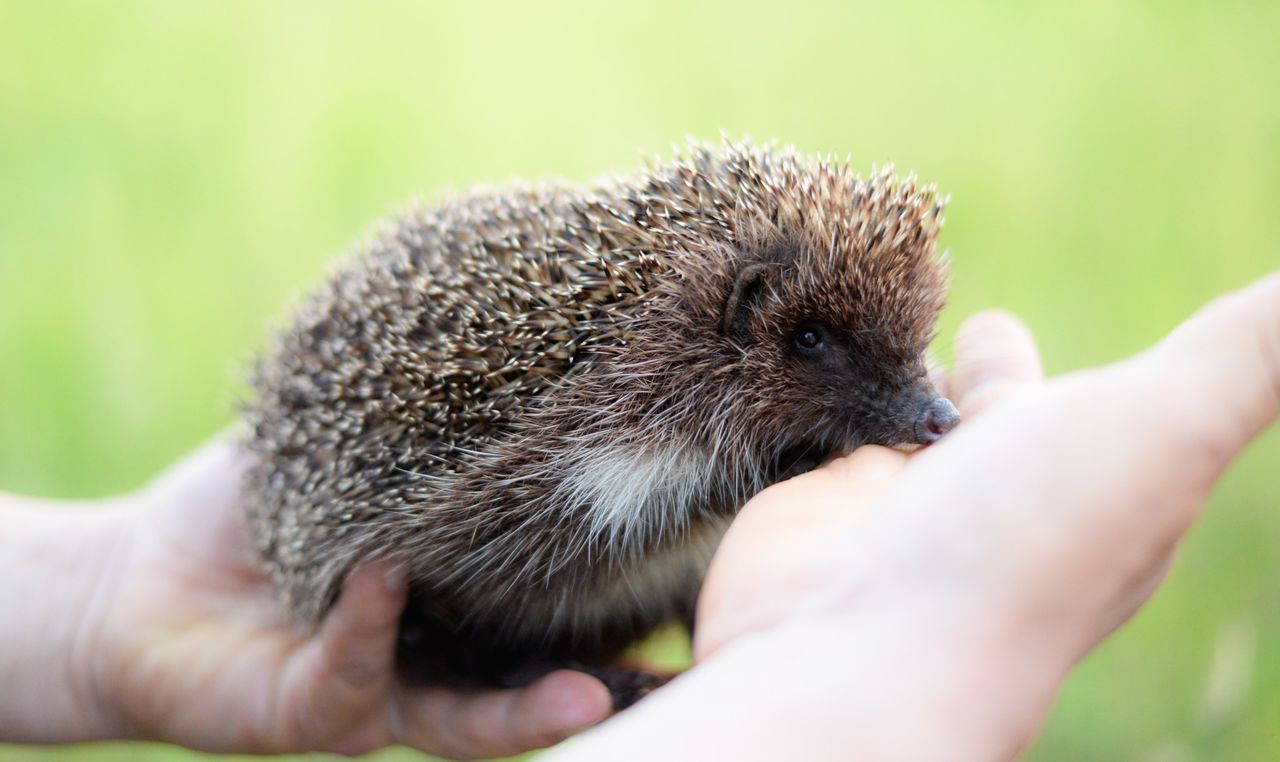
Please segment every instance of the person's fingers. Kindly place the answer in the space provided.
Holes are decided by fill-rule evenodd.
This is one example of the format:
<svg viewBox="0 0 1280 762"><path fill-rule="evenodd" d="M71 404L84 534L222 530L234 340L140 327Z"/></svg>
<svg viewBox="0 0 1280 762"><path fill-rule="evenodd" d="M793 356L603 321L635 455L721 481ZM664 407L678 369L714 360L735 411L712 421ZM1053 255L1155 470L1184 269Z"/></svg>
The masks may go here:
<svg viewBox="0 0 1280 762"><path fill-rule="evenodd" d="M866 509L889 488L906 466L908 455L900 451L880 446L871 445L858 448L852 453L831 459L816 470L771 487L750 500L739 512L726 536L732 539L717 551L716 566L741 568L743 573L755 573L767 566L765 559L789 557L794 547L803 547L813 535L831 532L859 520Z"/></svg>
<svg viewBox="0 0 1280 762"><path fill-rule="evenodd" d="M360 692L372 688L385 689L393 673L394 652L397 636L399 619L407 599L407 585L401 568L384 563L375 563L353 572L319 633L323 660L322 665L328 677Z"/></svg>
<svg viewBox="0 0 1280 762"><path fill-rule="evenodd" d="M1147 597L1169 556L1194 521L1210 488L1236 453L1280 412L1280 277L1274 276L1199 311L1157 348L1116 365L1064 377L1002 405L915 460L914 480L887 498L883 530L894 538L881 543L914 544L920 560L935 568L968 568L967 547L985 544L1009 549L993 558L992 570L998 578L1017 580L1042 637L1048 631L1085 649ZM972 507L960 513L934 508L954 504Z"/></svg>
<svg viewBox="0 0 1280 762"><path fill-rule="evenodd" d="M325 619L318 634L298 653L295 664L286 672L281 710L293 715L288 727L297 727L300 740L332 737L362 721L388 701L394 681L394 655L399 619L407 598L407 588L401 570L385 563L375 563L355 571L344 586L342 593Z"/></svg>
<svg viewBox="0 0 1280 762"><path fill-rule="evenodd" d="M236 501L240 499L240 482L253 459L236 441L233 433L226 432L207 442L178 461L144 487L144 491L154 497L206 506Z"/></svg>
<svg viewBox="0 0 1280 762"><path fill-rule="evenodd" d="M168 539L177 552L220 568L233 567L254 575L260 571L260 562L248 531L242 490L246 472L252 464L252 456L236 443L231 434L223 434L189 454L150 483L139 494L148 511L150 525Z"/></svg>
<svg viewBox="0 0 1280 762"><path fill-rule="evenodd" d="M1030 332L1018 318L1004 311L990 310L975 314L963 323L955 339L955 366L949 381L951 399L965 418L972 417L993 404L1014 394L1025 387L1042 381L1043 373L1037 348Z"/></svg>
<svg viewBox="0 0 1280 762"><path fill-rule="evenodd" d="M927 374L931 384L938 395L945 398L950 398L950 381L949 374L945 367L930 353L926 358L926 364Z"/></svg>
<svg viewBox="0 0 1280 762"><path fill-rule="evenodd" d="M817 471L843 480L851 495L851 499L863 499L876 496L902 473L908 461L908 456L900 451L880 446L862 446L850 454L831 459ZM839 509L846 510L849 506L835 506Z"/></svg>
<svg viewBox="0 0 1280 762"><path fill-rule="evenodd" d="M1280 414L1280 271L1242 290L1215 300L1178 328L1147 357L1141 358L1153 388L1162 392L1152 400L1170 429L1182 433L1169 444L1211 449L1219 469Z"/></svg>
<svg viewBox="0 0 1280 762"><path fill-rule="evenodd" d="M464 694L437 688L406 692L396 708L398 715L394 723L396 741L436 755L459 759L507 756L551 745L599 722L610 714L612 701L609 692L599 680L583 673L561 669L526 687Z"/></svg>
<svg viewBox="0 0 1280 762"><path fill-rule="evenodd" d="M750 632L767 629L809 605L808 593L826 590L833 569L845 567L848 558L831 558L844 550L829 539L853 532L906 468L910 457L901 451L878 446L864 446L845 456L834 458L814 471L770 487L747 503L736 517L719 546L699 595L694 653L696 662L710 657L718 648Z"/></svg>

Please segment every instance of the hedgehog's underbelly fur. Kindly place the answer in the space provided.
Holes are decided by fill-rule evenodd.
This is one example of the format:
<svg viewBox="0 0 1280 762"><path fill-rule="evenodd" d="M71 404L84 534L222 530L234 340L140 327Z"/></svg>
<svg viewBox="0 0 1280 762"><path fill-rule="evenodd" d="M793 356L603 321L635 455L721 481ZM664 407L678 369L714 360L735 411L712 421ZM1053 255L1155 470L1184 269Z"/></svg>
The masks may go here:
<svg viewBox="0 0 1280 762"><path fill-rule="evenodd" d="M578 548L571 540L562 566L532 574L526 556L534 556L543 548L531 547L520 532L508 532L472 551L473 556L455 569L421 569L404 623L400 660L409 672L425 679L465 678L495 681L530 664L573 662L599 666L613 659L622 648L667 620L691 621L701 579L729 519L710 507L712 476L705 455L695 448L668 447L639 449L613 445L582 453L551 489L550 505L566 511L575 506L586 506L586 512L564 525L564 535L590 538ZM538 520L554 525L560 516L543 516ZM554 536L546 544L564 541Z"/></svg>
<svg viewBox="0 0 1280 762"><path fill-rule="evenodd" d="M407 676L418 681L468 684L504 682L560 666L601 666L613 661L624 648L662 624L673 621L691 622L698 591L711 557L728 524L728 517L702 519L654 550L609 569L610 561L603 561L589 586L560 586L522 585L512 590L510 607L463 611L447 592L417 586L403 621L398 661ZM579 567L569 573L590 576L592 571Z"/></svg>

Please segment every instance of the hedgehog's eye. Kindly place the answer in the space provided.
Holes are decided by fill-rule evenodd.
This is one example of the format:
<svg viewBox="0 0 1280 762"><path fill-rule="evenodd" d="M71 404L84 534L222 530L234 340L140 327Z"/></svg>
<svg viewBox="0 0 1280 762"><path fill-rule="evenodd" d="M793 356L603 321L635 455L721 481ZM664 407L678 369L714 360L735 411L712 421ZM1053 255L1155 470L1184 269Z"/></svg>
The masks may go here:
<svg viewBox="0 0 1280 762"><path fill-rule="evenodd" d="M826 332L822 326L815 324L804 324L799 327L792 336L792 344L801 352L807 354L819 353L825 350L827 346Z"/></svg>

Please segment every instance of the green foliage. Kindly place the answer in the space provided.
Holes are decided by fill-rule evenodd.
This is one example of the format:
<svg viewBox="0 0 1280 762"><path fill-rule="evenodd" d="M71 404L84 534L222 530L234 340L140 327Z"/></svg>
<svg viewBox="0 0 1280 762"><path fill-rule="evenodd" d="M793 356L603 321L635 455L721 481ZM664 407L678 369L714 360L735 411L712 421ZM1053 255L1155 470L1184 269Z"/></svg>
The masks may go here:
<svg viewBox="0 0 1280 762"><path fill-rule="evenodd" d="M1012 308L1033 324L1053 372L1111 360L1147 345L1204 300L1280 265L1275 223L1280 205L1280 5L1273 3L832 3L751 5L736 3L302 2L190 3L157 1L0 3L0 488L57 496L92 496L130 489L232 420L243 364L288 303L376 219L411 198L516 176L586 179L607 170L625 171L688 135L775 137L810 152L850 153L860 169L891 161L935 181L954 197L943 239L955 261L954 291L939 351L962 316L990 304ZM1280 439L1274 431L1228 476L1162 593L1140 617L1089 659L1069 682L1031 760L1280 759L1280 514L1274 472ZM166 748L113 745L67 751L0 749L1 760L176 759L193 756Z"/></svg>

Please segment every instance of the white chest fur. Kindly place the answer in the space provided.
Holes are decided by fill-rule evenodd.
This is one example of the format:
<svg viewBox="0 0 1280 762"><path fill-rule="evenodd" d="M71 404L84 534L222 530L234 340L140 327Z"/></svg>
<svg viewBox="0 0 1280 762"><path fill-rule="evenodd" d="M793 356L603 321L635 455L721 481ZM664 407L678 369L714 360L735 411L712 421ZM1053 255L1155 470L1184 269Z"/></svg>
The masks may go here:
<svg viewBox="0 0 1280 762"><path fill-rule="evenodd" d="M566 505L591 505L589 533L592 538L614 548L641 547L655 540L664 541L667 533L684 533L694 518L692 508L705 501L711 477L711 468L706 456L700 449L688 447L644 448L616 446L592 451L583 458L561 484L560 490Z"/></svg>
<svg viewBox="0 0 1280 762"><path fill-rule="evenodd" d="M608 582L594 589L588 598L555 600L547 618L552 628L595 629L599 623L628 618L639 612L646 618L663 618L681 613L672 607L695 593L713 553L730 521L728 517L709 517L704 510L712 485L713 471L705 454L693 448L638 449L617 446L590 452L559 487L564 504L589 506L590 523L587 529L593 540L608 549L600 570ZM628 549L642 547L655 548L642 556Z"/></svg>

